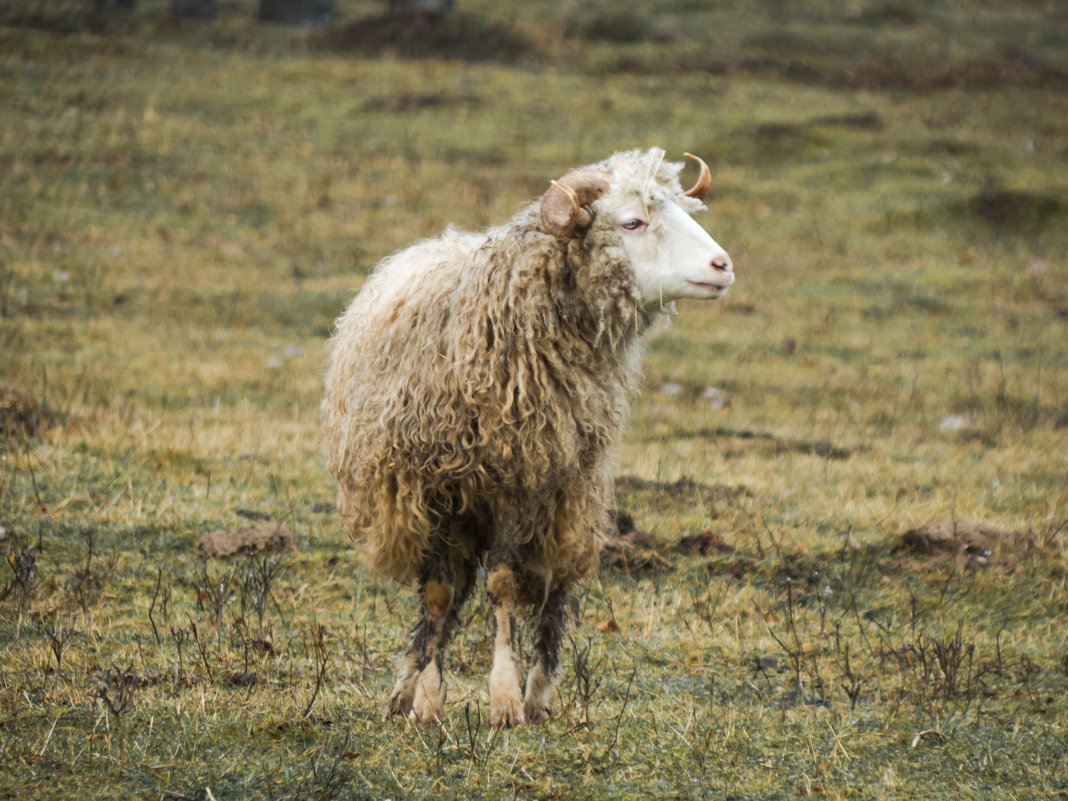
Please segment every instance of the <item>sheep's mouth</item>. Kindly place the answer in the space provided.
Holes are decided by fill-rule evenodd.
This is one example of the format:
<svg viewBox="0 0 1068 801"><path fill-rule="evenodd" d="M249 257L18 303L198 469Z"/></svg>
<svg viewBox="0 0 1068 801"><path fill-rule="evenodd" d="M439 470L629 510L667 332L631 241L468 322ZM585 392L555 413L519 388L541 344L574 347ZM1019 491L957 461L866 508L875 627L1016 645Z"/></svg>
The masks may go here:
<svg viewBox="0 0 1068 801"><path fill-rule="evenodd" d="M689 285L701 291L713 293L718 296L726 293L731 284L725 284L687 280Z"/></svg>

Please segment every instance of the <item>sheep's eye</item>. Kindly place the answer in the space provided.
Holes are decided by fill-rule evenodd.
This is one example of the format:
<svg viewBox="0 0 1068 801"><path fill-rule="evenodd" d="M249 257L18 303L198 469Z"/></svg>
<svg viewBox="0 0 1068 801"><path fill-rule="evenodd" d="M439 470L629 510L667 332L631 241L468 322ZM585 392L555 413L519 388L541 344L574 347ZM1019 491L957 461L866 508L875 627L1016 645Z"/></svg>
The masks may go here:
<svg viewBox="0 0 1068 801"><path fill-rule="evenodd" d="M626 230L632 231L640 228L645 225L644 221L640 219L634 218L626 221L622 223L622 227Z"/></svg>

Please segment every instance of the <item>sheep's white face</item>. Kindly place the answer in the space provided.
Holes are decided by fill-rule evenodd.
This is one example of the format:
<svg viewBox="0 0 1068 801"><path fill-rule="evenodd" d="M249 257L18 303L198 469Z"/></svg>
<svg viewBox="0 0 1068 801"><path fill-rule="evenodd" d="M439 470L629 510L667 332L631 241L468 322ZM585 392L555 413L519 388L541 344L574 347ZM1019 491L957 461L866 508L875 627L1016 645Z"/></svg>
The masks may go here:
<svg viewBox="0 0 1068 801"><path fill-rule="evenodd" d="M732 262L728 255L688 213L673 200L667 199L653 206L636 199L621 205L616 214L616 224L625 250L634 268L645 305L652 308L683 298L714 299L724 296L734 280Z"/></svg>

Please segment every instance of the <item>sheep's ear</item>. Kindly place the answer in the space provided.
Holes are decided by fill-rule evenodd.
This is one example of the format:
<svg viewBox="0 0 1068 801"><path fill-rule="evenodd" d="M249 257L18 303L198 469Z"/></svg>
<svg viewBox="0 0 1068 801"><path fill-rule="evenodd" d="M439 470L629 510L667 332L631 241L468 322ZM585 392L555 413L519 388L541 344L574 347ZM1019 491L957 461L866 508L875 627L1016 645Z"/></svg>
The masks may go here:
<svg viewBox="0 0 1068 801"><path fill-rule="evenodd" d="M576 229L588 227L592 220L590 213L583 208L597 199L607 192L610 186L611 174L603 171L595 170L576 170L551 183L551 188L542 196L540 217L543 229L549 234L559 238L570 236Z"/></svg>
<svg viewBox="0 0 1068 801"><path fill-rule="evenodd" d="M700 174L696 184L684 193L686 196L702 200L706 197L711 187L711 172L707 164L699 157L687 152L684 156L697 162L700 169Z"/></svg>

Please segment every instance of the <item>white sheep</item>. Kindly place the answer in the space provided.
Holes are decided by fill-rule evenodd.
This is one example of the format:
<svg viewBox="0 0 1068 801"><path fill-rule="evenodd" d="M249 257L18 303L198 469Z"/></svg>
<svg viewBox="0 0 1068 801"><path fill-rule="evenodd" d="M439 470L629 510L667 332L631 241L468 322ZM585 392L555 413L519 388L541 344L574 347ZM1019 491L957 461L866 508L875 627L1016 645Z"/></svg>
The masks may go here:
<svg viewBox="0 0 1068 801"><path fill-rule="evenodd" d="M621 434L626 402L638 369L641 333L677 298L722 298L734 280L730 257L692 218L711 185L710 169L699 158L700 179L687 193L678 184L682 163L665 163L662 149L618 153L601 163L567 173L507 224L477 235L451 230L383 260L339 321L331 343L323 411L325 451L330 469L339 482L339 511L344 524L364 548L368 565L400 582L418 581L422 609L383 718L398 713L423 722L439 720L445 700L444 652L482 565L495 622L494 654L489 684L493 727L546 720L555 691L560 647L566 626L567 599L576 582L595 569L612 508L611 453ZM513 645L514 613L526 610L533 624L533 656L523 699Z"/></svg>

